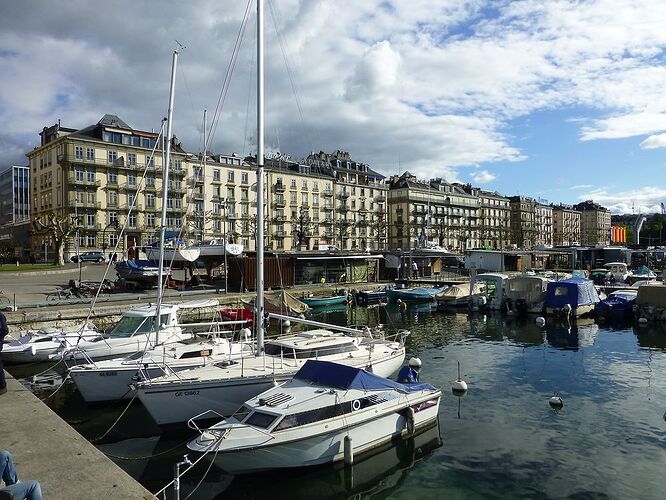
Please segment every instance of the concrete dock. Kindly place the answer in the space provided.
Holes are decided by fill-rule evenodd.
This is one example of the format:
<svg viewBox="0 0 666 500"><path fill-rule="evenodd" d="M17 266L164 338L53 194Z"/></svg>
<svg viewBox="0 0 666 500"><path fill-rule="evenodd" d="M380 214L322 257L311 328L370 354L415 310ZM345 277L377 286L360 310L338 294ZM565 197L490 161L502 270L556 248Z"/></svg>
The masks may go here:
<svg viewBox="0 0 666 500"><path fill-rule="evenodd" d="M0 449L6 449L12 453L19 476L22 480L34 479L40 482L44 499L52 500L87 500L95 498L120 499L152 499L154 496L78 433L27 389L6 372L8 393L0 396Z"/></svg>

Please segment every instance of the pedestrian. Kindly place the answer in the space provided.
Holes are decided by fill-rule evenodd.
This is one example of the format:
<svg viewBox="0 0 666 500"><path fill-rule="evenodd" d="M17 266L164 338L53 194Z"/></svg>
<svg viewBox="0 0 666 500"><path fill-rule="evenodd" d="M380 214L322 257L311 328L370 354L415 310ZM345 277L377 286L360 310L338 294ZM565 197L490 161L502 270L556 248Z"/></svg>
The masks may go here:
<svg viewBox="0 0 666 500"><path fill-rule="evenodd" d="M418 265L414 260L412 263L413 278L418 278Z"/></svg>
<svg viewBox="0 0 666 500"><path fill-rule="evenodd" d="M2 351L4 339L8 334L8 330L6 318L4 313L0 312L0 352ZM1 353L0 356L0 395L7 393L6 382L4 372L4 368Z"/></svg>
<svg viewBox="0 0 666 500"><path fill-rule="evenodd" d="M0 450L0 477L6 486L0 488L0 500L42 500L41 486L39 482L34 480L19 481L18 475L14 466L11 453L5 450Z"/></svg>

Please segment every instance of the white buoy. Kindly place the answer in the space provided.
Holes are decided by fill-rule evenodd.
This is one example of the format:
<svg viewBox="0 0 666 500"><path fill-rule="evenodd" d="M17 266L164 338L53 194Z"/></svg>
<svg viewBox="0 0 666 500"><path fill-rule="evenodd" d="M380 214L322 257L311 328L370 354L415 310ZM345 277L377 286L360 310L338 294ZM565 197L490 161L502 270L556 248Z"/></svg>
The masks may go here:
<svg viewBox="0 0 666 500"><path fill-rule="evenodd" d="M540 316L539 315L536 319L536 324L541 327L543 327L544 326L546 322L544 317Z"/></svg>
<svg viewBox="0 0 666 500"><path fill-rule="evenodd" d="M561 409L564 405L563 399L556 393L550 398L549 399L549 405L554 409Z"/></svg>
<svg viewBox="0 0 666 500"><path fill-rule="evenodd" d="M460 368L460 363L458 360L458 376L457 380L453 382L452 386L452 390L454 394L459 395L463 395L468 389L467 383L461 379Z"/></svg>
<svg viewBox="0 0 666 500"><path fill-rule="evenodd" d="M648 319L644 317L642 317L638 319L638 323L641 325L646 325L648 323Z"/></svg>

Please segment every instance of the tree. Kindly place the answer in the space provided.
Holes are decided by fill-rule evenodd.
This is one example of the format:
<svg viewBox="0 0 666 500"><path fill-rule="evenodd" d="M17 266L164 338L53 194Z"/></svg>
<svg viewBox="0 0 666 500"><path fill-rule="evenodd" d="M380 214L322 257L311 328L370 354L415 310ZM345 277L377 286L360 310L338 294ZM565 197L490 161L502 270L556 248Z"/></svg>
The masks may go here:
<svg viewBox="0 0 666 500"><path fill-rule="evenodd" d="M71 215L61 215L51 210L33 221L33 234L38 235L46 235L50 236L56 250L54 257L54 265L64 266L64 245L68 238L80 228L80 222L79 218Z"/></svg>

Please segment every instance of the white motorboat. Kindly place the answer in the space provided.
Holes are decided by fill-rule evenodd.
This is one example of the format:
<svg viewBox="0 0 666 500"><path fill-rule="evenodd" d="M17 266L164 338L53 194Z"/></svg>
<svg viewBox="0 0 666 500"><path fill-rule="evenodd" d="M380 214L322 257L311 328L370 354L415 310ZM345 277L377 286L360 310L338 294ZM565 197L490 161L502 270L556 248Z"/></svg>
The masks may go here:
<svg viewBox="0 0 666 500"><path fill-rule="evenodd" d="M243 355L247 356L253 354L253 347L251 343L230 342L223 338L215 337L208 340L196 342L179 342L161 346L120 358L79 365L71 368L69 374L84 400L89 403L130 398L133 394L130 385L139 380L147 380L206 365L225 360L234 360ZM219 323L220 327L226 323Z"/></svg>
<svg viewBox="0 0 666 500"><path fill-rule="evenodd" d="M266 343L264 355L236 360L225 360L202 367L178 372L174 374L137 383L138 397L156 422L162 426L183 423L198 414L210 410L222 415L231 415L243 402L278 383L290 378L310 359L319 359L362 368L367 368L382 376L389 376L401 366L406 355L403 342L375 339L364 335L359 331L357 337L322 329L316 329L279 337Z"/></svg>
<svg viewBox="0 0 666 500"><path fill-rule="evenodd" d="M149 304L140 306L123 312L120 320L108 331L93 338L81 339L72 346L64 347L48 357L53 360L79 361L87 362L117 358L144 351L153 346L178 342L192 338L192 333L184 332L178 320L178 313L181 309L190 308L190 304L160 304L160 329L156 328L155 321L158 305ZM192 306L201 307L201 301L193 301Z"/></svg>
<svg viewBox="0 0 666 500"><path fill-rule="evenodd" d="M428 384L403 385L358 368L322 361L308 360L290 381L248 400L233 416L214 425L188 444L188 448L196 452L213 454L215 463L228 472L237 474L276 469L310 466L341 461L353 461L356 456L374 449L401 435L411 435L437 420L442 391ZM196 428L196 421L191 421L191 425Z"/></svg>
<svg viewBox="0 0 666 500"><path fill-rule="evenodd" d="M435 295L438 307L442 309L460 307L466 307L469 305L470 297L482 294L485 288L485 284L482 282L476 282L472 287L472 283L460 283L449 287L445 290Z"/></svg>
<svg viewBox="0 0 666 500"><path fill-rule="evenodd" d="M21 333L17 339L5 343L0 354L5 362L12 363L21 363L44 362L49 361L49 356L62 348L72 348L80 339L91 340L99 337L100 333L92 324L83 324L81 325L62 328L46 327L36 330L29 330Z"/></svg>
<svg viewBox="0 0 666 500"><path fill-rule="evenodd" d="M470 302L470 308L475 309L481 309L500 310L505 307L505 287L508 275L500 273L482 273L475 276L475 281L483 284L483 288L481 293L471 297Z"/></svg>

